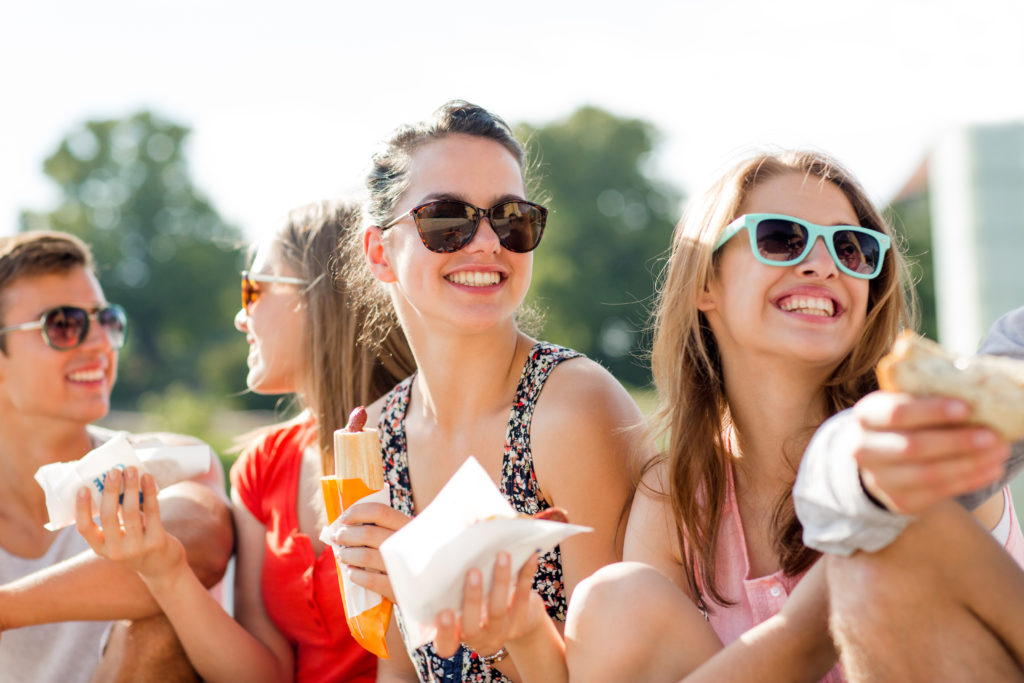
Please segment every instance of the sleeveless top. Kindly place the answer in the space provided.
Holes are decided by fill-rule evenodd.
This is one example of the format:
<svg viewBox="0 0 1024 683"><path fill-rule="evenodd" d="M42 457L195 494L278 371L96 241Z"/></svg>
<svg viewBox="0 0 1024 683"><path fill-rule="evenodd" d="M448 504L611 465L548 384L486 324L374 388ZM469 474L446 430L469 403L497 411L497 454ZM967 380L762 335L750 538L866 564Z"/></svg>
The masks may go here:
<svg viewBox="0 0 1024 683"><path fill-rule="evenodd" d="M536 401L552 369L561 362L581 356L577 351L542 342L533 347L524 366L512 406L504 446L500 491L518 513L532 515L550 506L541 498L534 469L530 441L530 427ZM414 374L395 387L387 396L378 425L382 451L385 479L390 488L391 507L411 516L415 514L409 475L405 422ZM471 681L475 683L503 683L510 680L499 671L481 662L476 652L464 646L451 658L445 659L438 656L431 643L409 652L421 681ZM534 589L543 599L548 613L553 619L565 622L566 601L562 577L560 548L556 546L552 551L542 556L534 580ZM405 636L400 611L396 609L397 623Z"/></svg>

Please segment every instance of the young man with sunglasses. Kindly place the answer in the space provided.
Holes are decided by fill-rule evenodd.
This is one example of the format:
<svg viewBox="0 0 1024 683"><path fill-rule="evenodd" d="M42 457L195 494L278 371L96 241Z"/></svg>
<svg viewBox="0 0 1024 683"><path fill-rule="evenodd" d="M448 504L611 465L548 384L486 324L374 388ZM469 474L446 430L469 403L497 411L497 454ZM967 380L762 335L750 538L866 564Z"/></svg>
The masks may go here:
<svg viewBox="0 0 1024 683"><path fill-rule="evenodd" d="M1024 573L964 510L982 506L1024 467L1024 441L1006 445L993 431L967 423L969 408L958 400L876 392L822 426L806 451L794 491L795 507L804 529L805 543L830 555L827 566L833 629L849 679L930 680L938 661L951 681L956 680L961 667L970 670L974 679L991 664L1002 662L998 679L1018 679L1024 672ZM1024 359L1024 306L1002 317L992 328L978 352ZM970 607L972 630L940 610L955 614L963 605ZM992 533L1017 525L1008 501L1004 501L1004 518ZM977 624L996 623L996 630L978 634Z"/></svg>
<svg viewBox="0 0 1024 683"><path fill-rule="evenodd" d="M195 675L166 620L136 573L94 554L72 526L52 533L43 528L47 515L43 492L34 479L35 471L44 464L78 460L113 434L90 424L106 416L127 320L121 307L107 302L96 278L89 248L74 236L52 232L31 232L0 239L0 679L22 681L87 681L95 674L101 680L195 680ZM219 463L211 452L211 469L203 476L165 488L160 494L163 524L184 542L194 572L209 586L221 580L234 540ZM166 444L196 442L189 437L159 435Z"/></svg>

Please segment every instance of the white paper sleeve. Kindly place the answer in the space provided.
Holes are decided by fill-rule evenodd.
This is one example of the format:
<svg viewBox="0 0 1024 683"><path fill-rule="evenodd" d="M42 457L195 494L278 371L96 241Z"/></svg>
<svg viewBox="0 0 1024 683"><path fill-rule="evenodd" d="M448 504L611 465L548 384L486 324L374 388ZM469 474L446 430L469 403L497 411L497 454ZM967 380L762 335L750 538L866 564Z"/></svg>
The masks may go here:
<svg viewBox="0 0 1024 683"><path fill-rule="evenodd" d="M494 564L498 551L509 552L513 572L517 572L534 551L546 552L565 539L578 533L592 531L589 527L518 516L477 461L470 457L421 513L382 544L380 549L407 631L407 646L414 648L431 641L436 633L434 623L438 613L444 609L461 610L465 575L472 568L478 568L484 576L484 592L490 591Z"/></svg>
<svg viewBox="0 0 1024 683"><path fill-rule="evenodd" d="M144 448L134 448L124 433L115 436L77 461L54 463L40 467L34 476L44 492L49 520L44 526L49 530L56 530L75 523L75 501L77 492L83 485L91 489L94 505L98 505L107 473L114 468L123 470L130 465L136 467L140 473L152 473L158 488L163 488L182 480L202 474L210 468L211 452L208 445L165 446L153 441L147 442Z"/></svg>

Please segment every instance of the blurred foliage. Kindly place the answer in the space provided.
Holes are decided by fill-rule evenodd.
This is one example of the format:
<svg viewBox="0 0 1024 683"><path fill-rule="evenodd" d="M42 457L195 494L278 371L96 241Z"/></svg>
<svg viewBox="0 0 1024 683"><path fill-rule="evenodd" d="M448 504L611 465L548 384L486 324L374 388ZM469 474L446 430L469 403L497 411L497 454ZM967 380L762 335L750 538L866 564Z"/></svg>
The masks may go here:
<svg viewBox="0 0 1024 683"><path fill-rule="evenodd" d="M193 392L183 384L174 383L159 392L154 391L145 393L139 398L138 409L148 416L145 431L160 431L194 435L202 439L211 446L221 459L226 472L237 457L233 450L237 434L226 433L217 428L215 417L223 408L224 396Z"/></svg>
<svg viewBox="0 0 1024 683"><path fill-rule="evenodd" d="M193 186L185 156L185 144L190 130L144 111L124 119L89 121L69 133L44 163L44 171L62 190L57 206L49 212L24 212L20 229L56 229L76 234L92 246L99 269L99 277L108 300L124 305L129 317L127 345L121 355L119 378L112 399L115 407L130 408L146 393L176 384L195 392L215 397L223 404L266 405L266 401L232 399L244 387L246 347L242 336L233 329L232 318L238 307L238 271L241 266L241 231L225 223L204 196Z"/></svg>
<svg viewBox="0 0 1024 683"><path fill-rule="evenodd" d="M539 163L541 198L551 209L541 248L536 252L530 302L546 312L543 338L578 349L603 364L622 381L637 387L651 382L647 358L647 320L660 256L669 246L672 228L679 215L680 197L672 188L651 178L645 170L659 137L652 125L641 120L621 118L595 107L582 107L566 119L538 127L522 125L517 131Z"/></svg>
<svg viewBox="0 0 1024 683"><path fill-rule="evenodd" d="M897 235L902 235L911 273L918 299L920 314L919 332L934 340L938 339L937 318L937 305L935 293L934 270L932 257L931 224L928 192L926 188L919 192L900 197L889 206L889 217Z"/></svg>

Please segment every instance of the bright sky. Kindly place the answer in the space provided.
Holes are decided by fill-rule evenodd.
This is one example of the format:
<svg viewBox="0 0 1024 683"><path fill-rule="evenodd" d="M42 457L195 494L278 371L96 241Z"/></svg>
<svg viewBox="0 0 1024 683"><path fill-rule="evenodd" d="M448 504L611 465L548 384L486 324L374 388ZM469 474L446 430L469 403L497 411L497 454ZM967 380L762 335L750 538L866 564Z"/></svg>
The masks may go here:
<svg viewBox="0 0 1024 683"><path fill-rule="evenodd" d="M1017 0L682 0L473 2L298 0L287 3L265 0L35 0L3 3L0 22L0 235L15 231L20 208L50 209L57 194L40 169L63 135L86 119L123 117L145 107L193 129L188 152L194 181L223 215L253 236L266 234L291 207L358 188L374 144L399 123L425 118L440 102L457 97L480 103L513 122L540 124L565 117L582 104L595 104L618 114L652 121L663 134L663 145L652 165L657 175L691 193L740 157L761 146L810 146L833 153L854 170L879 204L891 199L942 132L961 123L1024 120L1024 3Z"/></svg>

